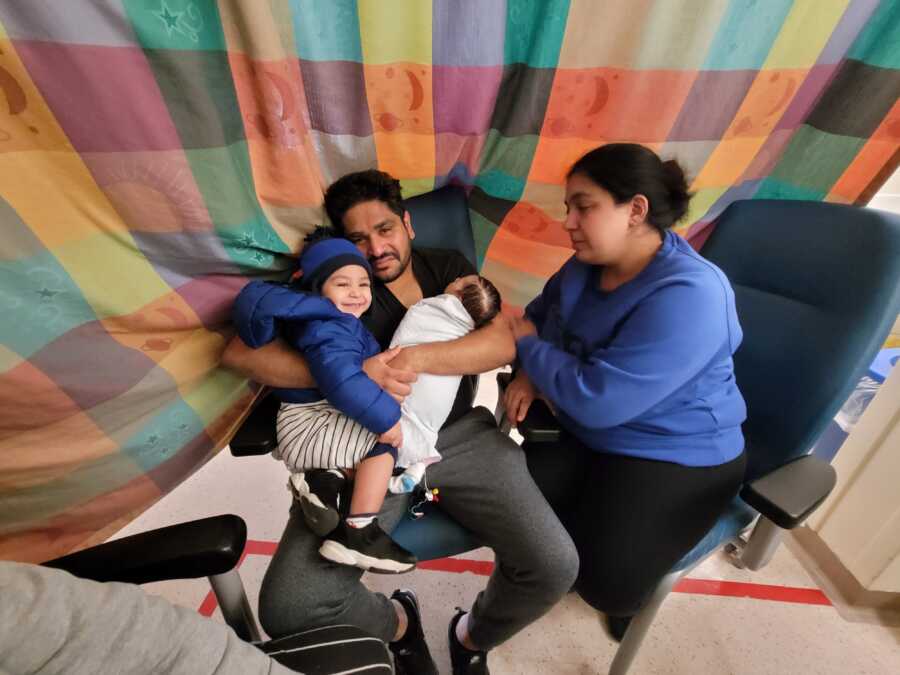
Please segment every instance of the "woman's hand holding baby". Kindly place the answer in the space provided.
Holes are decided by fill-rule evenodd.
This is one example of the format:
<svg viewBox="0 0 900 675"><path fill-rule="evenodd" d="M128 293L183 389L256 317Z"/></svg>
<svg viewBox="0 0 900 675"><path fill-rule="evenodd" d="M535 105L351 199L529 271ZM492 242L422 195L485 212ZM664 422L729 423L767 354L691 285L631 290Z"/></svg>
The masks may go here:
<svg viewBox="0 0 900 675"><path fill-rule="evenodd" d="M514 340L518 341L521 338L532 335L537 335L537 330L535 324L529 319L522 317L508 317L508 324L513 334Z"/></svg>
<svg viewBox="0 0 900 675"><path fill-rule="evenodd" d="M505 391L503 400L506 413L510 421L516 426L524 419L531 404L538 395L537 390L522 370L520 371L508 386Z"/></svg>

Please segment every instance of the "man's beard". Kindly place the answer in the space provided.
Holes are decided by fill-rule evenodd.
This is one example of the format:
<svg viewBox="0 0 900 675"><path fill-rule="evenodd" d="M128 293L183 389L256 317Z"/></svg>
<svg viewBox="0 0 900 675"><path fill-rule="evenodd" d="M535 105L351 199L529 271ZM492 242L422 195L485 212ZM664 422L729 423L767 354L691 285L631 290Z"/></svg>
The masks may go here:
<svg viewBox="0 0 900 675"><path fill-rule="evenodd" d="M379 258L370 258L369 261L373 268L373 273L379 281L386 284L394 281L401 276L409 265L411 258L411 254L408 255L405 260L402 260L397 256L391 253L384 255ZM383 259L384 258L391 258L399 261L400 264L396 272L392 273L388 276L382 276L377 272L375 272L375 264L377 260Z"/></svg>

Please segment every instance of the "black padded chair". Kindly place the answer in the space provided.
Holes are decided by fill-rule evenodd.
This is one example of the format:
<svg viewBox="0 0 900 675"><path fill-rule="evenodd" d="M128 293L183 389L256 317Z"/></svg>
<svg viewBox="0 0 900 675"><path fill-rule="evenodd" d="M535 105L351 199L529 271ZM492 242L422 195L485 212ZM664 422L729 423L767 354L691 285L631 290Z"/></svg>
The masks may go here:
<svg viewBox="0 0 900 675"><path fill-rule="evenodd" d="M342 625L317 629L266 641L262 640L236 567L244 550L247 534L246 523L237 515L221 515L152 530L112 541L46 562L45 566L64 570L78 577L101 582L118 582L138 584L169 580L208 577L226 622L242 640L252 643L283 665L306 675L328 675L341 672L378 673L393 672L392 660L384 642L355 627Z"/></svg>

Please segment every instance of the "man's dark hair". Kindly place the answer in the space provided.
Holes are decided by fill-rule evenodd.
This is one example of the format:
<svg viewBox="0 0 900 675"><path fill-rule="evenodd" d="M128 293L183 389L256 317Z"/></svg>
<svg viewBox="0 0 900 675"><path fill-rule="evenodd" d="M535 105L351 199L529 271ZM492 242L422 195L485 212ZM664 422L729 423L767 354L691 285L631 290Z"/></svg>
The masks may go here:
<svg viewBox="0 0 900 675"><path fill-rule="evenodd" d="M368 170L345 175L333 183L326 191L324 198L325 209L333 227L343 236L344 232L343 218L347 211L362 202L373 201L383 202L392 212L402 218L406 210L402 198L400 182L385 172L374 170Z"/></svg>
<svg viewBox="0 0 900 675"><path fill-rule="evenodd" d="M491 322L501 309L501 297L495 286L486 278L479 276L477 280L463 287L460 292L462 304L474 321L474 329L477 329Z"/></svg>

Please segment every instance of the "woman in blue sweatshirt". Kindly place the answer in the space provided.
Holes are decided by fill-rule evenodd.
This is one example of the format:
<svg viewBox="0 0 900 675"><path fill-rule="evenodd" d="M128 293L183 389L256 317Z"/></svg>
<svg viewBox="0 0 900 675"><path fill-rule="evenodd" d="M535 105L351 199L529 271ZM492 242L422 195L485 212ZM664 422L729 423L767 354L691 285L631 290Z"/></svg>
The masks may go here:
<svg viewBox="0 0 900 675"><path fill-rule="evenodd" d="M526 309L525 318L513 321L519 368L503 399L511 420L521 421L535 397L543 397L553 408L564 430L560 443L526 445L529 470L576 542L582 566L576 589L589 604L608 614L614 635L620 635L658 581L703 537L741 486L745 463L741 425L747 412L734 378L732 356L742 339L731 286L722 271L701 256L669 228L686 213L690 196L683 172L675 160L663 162L654 152L635 144L609 144L585 154L569 171L566 187L566 228L575 252Z"/></svg>

